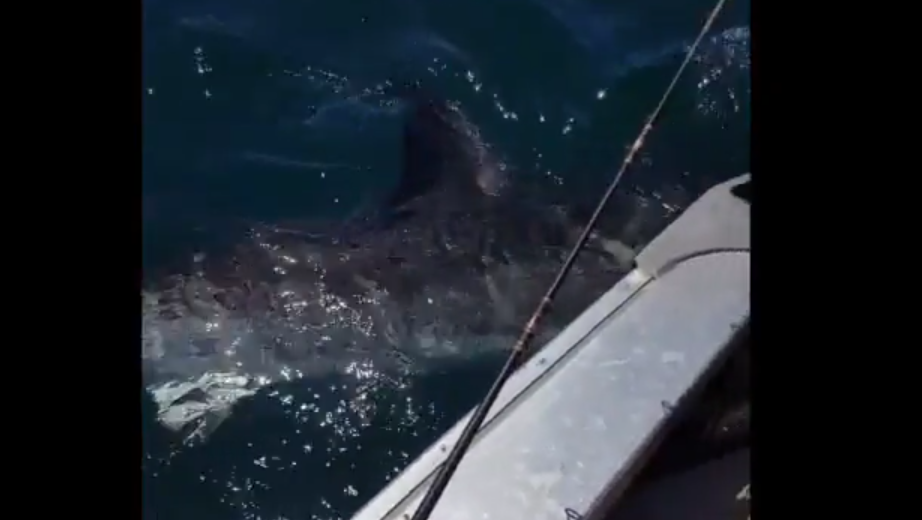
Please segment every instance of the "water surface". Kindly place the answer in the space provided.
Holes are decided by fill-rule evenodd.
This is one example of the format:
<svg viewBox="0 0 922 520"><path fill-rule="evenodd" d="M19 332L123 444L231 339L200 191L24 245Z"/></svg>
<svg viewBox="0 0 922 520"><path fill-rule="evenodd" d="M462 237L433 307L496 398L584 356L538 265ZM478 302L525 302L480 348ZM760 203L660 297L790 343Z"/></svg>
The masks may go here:
<svg viewBox="0 0 922 520"><path fill-rule="evenodd" d="M144 0L143 119L144 261L151 265L182 241L202 239L189 223L343 217L393 184L399 167L399 124L389 86L422 79L434 92L458 101L521 178L541 183L561 200L593 200L616 168L647 114L653 108L712 5L703 1L475 0ZM458 363L365 381L334 374L281 385L240 407L233 419L204 446L175 453L149 419L146 423L143 479L145 518L210 520L242 518L345 519L476 402L497 370L500 356L459 356ZM611 208L612 219L631 219L634 237L650 237L708 186L748 170L749 112L749 55L748 2L734 0L697 58Z"/></svg>

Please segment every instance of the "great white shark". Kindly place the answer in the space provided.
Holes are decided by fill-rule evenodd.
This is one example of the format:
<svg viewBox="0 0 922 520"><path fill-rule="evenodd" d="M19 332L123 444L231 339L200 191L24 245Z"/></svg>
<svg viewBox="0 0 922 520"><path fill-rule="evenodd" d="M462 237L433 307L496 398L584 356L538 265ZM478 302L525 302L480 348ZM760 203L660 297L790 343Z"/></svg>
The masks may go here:
<svg viewBox="0 0 922 520"><path fill-rule="evenodd" d="M229 413L231 403L274 381L336 372L411 370L509 346L551 282L583 226L566 207L545 204L519 185L467 116L452 104L415 94L404 102L403 169L395 188L373 211L365 211L343 223L312 222L289 225L254 224L220 247L202 248L164 269L145 269L142 286L142 382L158 403L163 423L187 434L206 434ZM634 251L614 238L594 234L555 301L553 311L544 322L537 343L545 342L620 278L630 267Z"/></svg>

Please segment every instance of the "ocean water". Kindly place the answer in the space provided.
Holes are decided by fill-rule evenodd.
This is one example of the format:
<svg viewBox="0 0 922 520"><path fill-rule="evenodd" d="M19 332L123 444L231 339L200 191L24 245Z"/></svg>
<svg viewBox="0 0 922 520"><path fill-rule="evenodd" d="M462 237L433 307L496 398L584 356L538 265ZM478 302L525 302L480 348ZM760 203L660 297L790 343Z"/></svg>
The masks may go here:
<svg viewBox="0 0 922 520"><path fill-rule="evenodd" d="M712 6L711 1L630 0L143 0L143 146L144 262L151 265L183 241L202 239L193 223L312 218L341 219L394 184L399 157L399 127L389 86L420 80L435 94L457 101L520 178L537 183L562 200L592 201L615 171L646 115L652 110ZM483 395L501 360L496 356L458 357L458 362L363 382L334 375L282 384L242 405L205 445L177 451L150 419L150 403L145 399L143 471L145 519L333 519L347 518ZM631 241L647 240L708 186L749 170L749 2L731 0L612 204L612 219L633 217Z"/></svg>

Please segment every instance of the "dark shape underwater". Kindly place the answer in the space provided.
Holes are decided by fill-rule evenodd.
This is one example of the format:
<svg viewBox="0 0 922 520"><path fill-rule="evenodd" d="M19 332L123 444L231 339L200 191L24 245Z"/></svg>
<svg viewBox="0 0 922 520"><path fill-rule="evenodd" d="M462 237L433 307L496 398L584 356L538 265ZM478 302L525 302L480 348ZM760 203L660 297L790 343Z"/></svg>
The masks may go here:
<svg viewBox="0 0 922 520"><path fill-rule="evenodd" d="M225 404L252 395L263 385L278 379L354 371L358 365L381 372L422 370L487 352L499 352L509 346L556 274L583 224L572 219L569 208L544 204L519 187L473 123L455 105L415 95L407 100L403 140L403 172L394 190L377 209L344 223L310 222L284 227L256 223L220 246L202 247L159 270L144 270L142 298L144 384L158 402L163 423L188 435L191 429L203 435L228 414ZM634 252L615 238L595 235L579 258L540 334L537 343L544 343L629 270Z"/></svg>

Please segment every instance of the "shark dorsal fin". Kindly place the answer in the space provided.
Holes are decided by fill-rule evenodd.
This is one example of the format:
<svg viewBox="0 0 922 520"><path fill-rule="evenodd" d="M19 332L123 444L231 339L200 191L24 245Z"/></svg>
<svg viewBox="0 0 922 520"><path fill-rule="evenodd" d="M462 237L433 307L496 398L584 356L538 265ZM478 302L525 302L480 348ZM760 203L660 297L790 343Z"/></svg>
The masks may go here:
<svg viewBox="0 0 922 520"><path fill-rule="evenodd" d="M403 131L403 160L401 176L386 203L392 211L400 212L413 202L425 195L435 192L447 193L456 199L464 197L480 197L494 194L494 188L501 183L503 173L492 156L488 147L481 139L479 129L471 123L458 107L447 102L425 96L417 91L407 97L408 109Z"/></svg>

